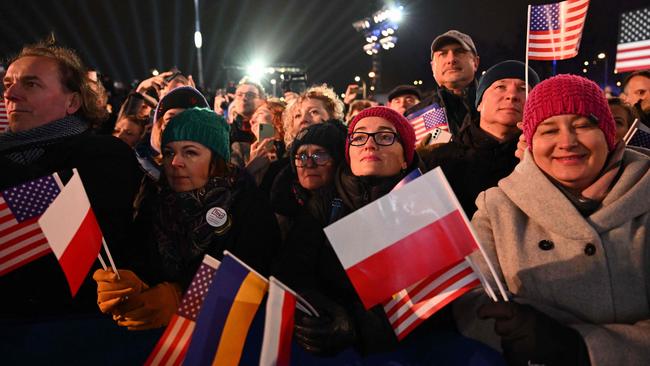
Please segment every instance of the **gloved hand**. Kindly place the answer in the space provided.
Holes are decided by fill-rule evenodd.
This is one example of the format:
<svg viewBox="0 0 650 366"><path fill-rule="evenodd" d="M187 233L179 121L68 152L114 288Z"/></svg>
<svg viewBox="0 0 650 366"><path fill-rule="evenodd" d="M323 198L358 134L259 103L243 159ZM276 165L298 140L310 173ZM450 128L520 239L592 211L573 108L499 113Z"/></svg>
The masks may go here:
<svg viewBox="0 0 650 366"><path fill-rule="evenodd" d="M149 287L132 272L128 270L118 270L120 275L119 281L116 274L112 271L106 271L102 269L98 269L93 273L93 278L97 283L97 302L101 312L106 313L110 312L119 304L132 295L140 293L144 289Z"/></svg>
<svg viewBox="0 0 650 366"><path fill-rule="evenodd" d="M553 365L590 365L587 348L580 334L575 330L560 323L529 305L523 305L512 302L491 302L480 307L477 312L480 319L495 318L495 324L494 330L500 336L505 359L511 365L528 365L529 363Z"/></svg>
<svg viewBox="0 0 650 366"><path fill-rule="evenodd" d="M295 312L295 337L297 342L306 350L313 353L321 355L333 355L354 344L356 340L356 331L352 320L344 308L332 301L321 295L312 294L312 296L307 297L308 301L318 310L320 317L312 317L300 311Z"/></svg>
<svg viewBox="0 0 650 366"><path fill-rule="evenodd" d="M175 283L165 282L145 290L134 296L129 296L128 300L118 306L116 312L114 312L114 318L120 326L126 327L130 330L141 330L152 329L166 326L180 305L182 292L180 286Z"/></svg>

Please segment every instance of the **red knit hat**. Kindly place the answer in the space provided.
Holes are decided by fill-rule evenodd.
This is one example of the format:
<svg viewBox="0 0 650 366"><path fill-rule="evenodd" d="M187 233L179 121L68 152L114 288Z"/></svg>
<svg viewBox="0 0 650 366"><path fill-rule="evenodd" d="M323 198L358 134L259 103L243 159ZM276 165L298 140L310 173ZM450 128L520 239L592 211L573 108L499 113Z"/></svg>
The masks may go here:
<svg viewBox="0 0 650 366"><path fill-rule="evenodd" d="M407 119L399 113L392 109L380 106L366 109L357 114L348 126L348 138L352 133L357 123L364 118L369 117L380 117L390 122L395 128L404 151L404 155L407 166L412 163L415 151L415 143L416 141L414 129ZM350 164L349 149L349 137L346 141L345 151L347 163Z"/></svg>
<svg viewBox="0 0 650 366"><path fill-rule="evenodd" d="M616 126L606 99L598 85L587 79L576 75L565 74L555 76L543 81L533 88L525 104L523 119L523 132L527 142L532 148L532 138L539 124L550 117L565 114L575 114L596 119L599 127L603 132L610 151L614 149L615 143Z"/></svg>

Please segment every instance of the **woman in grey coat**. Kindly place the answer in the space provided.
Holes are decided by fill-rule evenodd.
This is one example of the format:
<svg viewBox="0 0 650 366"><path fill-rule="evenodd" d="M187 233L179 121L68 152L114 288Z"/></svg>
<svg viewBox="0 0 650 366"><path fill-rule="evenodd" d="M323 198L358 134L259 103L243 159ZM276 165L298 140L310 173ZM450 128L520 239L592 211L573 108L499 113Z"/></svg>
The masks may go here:
<svg viewBox="0 0 650 366"><path fill-rule="evenodd" d="M615 124L601 91L595 83L574 75L559 75L541 83L530 92L524 114L524 134L530 145L521 163L495 187L480 194L476 202L478 209L472 221L481 242L510 294L510 302L493 302L477 291L457 302L454 309L460 328L468 335L494 345L499 343L510 364L541 364L650 365L650 241L647 230L650 226L650 160L647 156L627 149L621 144L615 145Z"/></svg>

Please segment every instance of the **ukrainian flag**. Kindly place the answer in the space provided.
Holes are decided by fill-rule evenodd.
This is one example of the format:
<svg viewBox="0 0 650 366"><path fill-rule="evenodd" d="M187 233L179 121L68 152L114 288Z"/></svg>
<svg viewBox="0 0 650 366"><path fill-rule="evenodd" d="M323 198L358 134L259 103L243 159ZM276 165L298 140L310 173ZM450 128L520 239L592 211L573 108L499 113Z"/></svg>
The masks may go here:
<svg viewBox="0 0 650 366"><path fill-rule="evenodd" d="M251 323L268 289L268 281L231 254L226 251L224 257L206 296L196 323L196 327L184 363L186 365L238 365Z"/></svg>

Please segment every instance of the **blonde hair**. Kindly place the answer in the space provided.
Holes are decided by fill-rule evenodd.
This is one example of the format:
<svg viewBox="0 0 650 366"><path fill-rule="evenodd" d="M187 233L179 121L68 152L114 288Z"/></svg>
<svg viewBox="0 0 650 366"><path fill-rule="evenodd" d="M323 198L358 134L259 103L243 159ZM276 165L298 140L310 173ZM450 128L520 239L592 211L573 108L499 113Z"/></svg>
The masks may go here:
<svg viewBox="0 0 650 366"><path fill-rule="evenodd" d="M327 86L327 84L313 86L306 90L298 99L300 103L306 99L316 99L322 101L326 110L332 119L344 120L344 104L338 97L333 89Z"/></svg>

